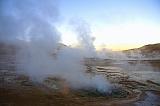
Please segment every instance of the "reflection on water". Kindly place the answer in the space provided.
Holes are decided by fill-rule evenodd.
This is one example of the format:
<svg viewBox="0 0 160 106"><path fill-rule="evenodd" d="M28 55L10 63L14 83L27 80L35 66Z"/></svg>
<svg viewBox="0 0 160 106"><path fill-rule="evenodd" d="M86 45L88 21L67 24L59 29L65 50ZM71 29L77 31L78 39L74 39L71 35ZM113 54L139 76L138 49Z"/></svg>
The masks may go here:
<svg viewBox="0 0 160 106"><path fill-rule="evenodd" d="M118 60L114 62L113 61L113 65L118 66L130 71L160 71L160 60Z"/></svg>
<svg viewBox="0 0 160 106"><path fill-rule="evenodd" d="M94 60L90 61L90 65L91 65L96 68L96 69L98 73L106 75L107 79L108 79L112 82L120 84L126 89L132 91L138 91L143 92L142 94L146 92L146 95L142 97L140 97L137 101L133 103L133 105L140 106L160 106L160 97L158 93L151 92L150 90L157 91L159 91L160 89L160 60L116 60L107 59L103 60Z"/></svg>
<svg viewBox="0 0 160 106"><path fill-rule="evenodd" d="M85 62L89 65L87 66L95 66L100 68L97 70L102 72L103 69L103 71L110 70L113 74L113 72L124 73L128 75L130 79L141 81L145 81L149 80L153 81L157 83L160 83L160 60L119 60L107 59L103 60L97 59L89 59L89 61Z"/></svg>
<svg viewBox="0 0 160 106"><path fill-rule="evenodd" d="M127 60L129 61L123 60L118 60L120 61L113 62L113 64L112 65L116 67L120 67L122 71L126 72L130 77L131 79L143 81L151 80L157 83L160 83L160 60Z"/></svg>
<svg viewBox="0 0 160 106"><path fill-rule="evenodd" d="M111 60L110 63L108 59L108 63L110 64L103 64L103 69L112 71L112 74L114 71L114 75L116 71L116 74L121 76L127 75L129 77L122 83L125 83L129 85L130 86L129 82L132 82L137 81L144 84L145 87L141 87L140 85L135 85L131 87L134 88L135 88L143 91L144 89L149 90L153 90L151 89L158 90L160 86L160 60ZM138 100L138 101L134 103L134 105L139 106L160 106L160 95L157 94L150 91L147 91L145 97L142 97L142 100ZM121 79L119 78L118 78L119 80ZM128 83L126 82L129 81ZM100 70L100 67L99 68Z"/></svg>
<svg viewBox="0 0 160 106"><path fill-rule="evenodd" d="M148 92L150 91L146 92L146 96L145 96L144 100L139 101L134 104L137 106L160 106L160 96L158 95L156 95L152 92Z"/></svg>

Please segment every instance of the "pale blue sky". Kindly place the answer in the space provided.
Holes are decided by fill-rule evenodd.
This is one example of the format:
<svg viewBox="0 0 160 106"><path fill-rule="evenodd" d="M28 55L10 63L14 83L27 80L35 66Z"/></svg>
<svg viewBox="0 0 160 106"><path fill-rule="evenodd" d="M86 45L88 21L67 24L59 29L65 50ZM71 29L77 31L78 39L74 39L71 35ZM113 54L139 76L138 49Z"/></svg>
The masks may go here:
<svg viewBox="0 0 160 106"><path fill-rule="evenodd" d="M122 47L126 45L130 46L136 45L134 46L141 45L151 43L156 43L160 42L160 0L60 0L59 3L59 8L61 16L62 23L62 27L59 29L62 31L63 37L63 41L66 43L71 44L75 41L75 37L67 24L71 19L78 18L85 20L90 26L92 32L92 36L96 37L95 44L97 46L104 44L102 45L107 45L107 47L111 48L115 48Z"/></svg>

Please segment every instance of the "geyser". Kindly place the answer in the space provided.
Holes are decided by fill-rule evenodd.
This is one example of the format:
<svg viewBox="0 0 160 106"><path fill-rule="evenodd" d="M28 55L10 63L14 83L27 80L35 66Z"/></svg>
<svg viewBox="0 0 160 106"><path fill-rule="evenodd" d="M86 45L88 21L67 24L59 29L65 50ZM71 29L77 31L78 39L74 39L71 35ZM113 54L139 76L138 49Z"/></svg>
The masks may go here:
<svg viewBox="0 0 160 106"><path fill-rule="evenodd" d="M39 81L43 81L46 77L50 76L54 76L65 79L69 86L76 89L87 88L93 88L103 92L107 92L110 88L110 85L102 75L91 76L91 75L85 73L85 67L82 62L87 53L91 50L95 52L93 45L89 47L91 40L89 39L91 34L88 34L82 24L79 26L77 22L78 27L75 31L79 32L79 37L82 37L81 41L84 42L85 40L85 46L83 49L79 48L71 48L67 47L59 50L58 49L60 42L60 34L55 27L55 23L57 22L59 15L57 7L57 2L54 0L46 0L48 1L40 0L1 0L0 7L0 41L4 43L9 43L17 45L20 49L16 55L17 57L17 68L18 72L21 72L30 76L30 78ZM87 51L88 52L84 52L84 50Z"/></svg>

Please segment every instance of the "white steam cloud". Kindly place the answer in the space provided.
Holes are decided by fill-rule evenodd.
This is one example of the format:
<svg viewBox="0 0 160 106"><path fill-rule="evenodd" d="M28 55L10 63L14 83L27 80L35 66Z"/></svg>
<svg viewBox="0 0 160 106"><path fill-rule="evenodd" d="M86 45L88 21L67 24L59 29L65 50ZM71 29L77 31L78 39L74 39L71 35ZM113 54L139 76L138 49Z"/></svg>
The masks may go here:
<svg viewBox="0 0 160 106"><path fill-rule="evenodd" d="M110 85L102 75L91 76L85 73L85 67L83 64L83 58L87 56L91 52L93 56L95 56L95 52L93 44L93 40L90 35L90 31L88 25L86 28L86 24L82 23L74 23L75 29L80 39L80 43L84 49L77 48L73 48L65 47L59 50L58 49L60 41L60 33L56 29L55 24L58 20L59 15L57 7L57 2L54 0L46 0L48 1L42 0L1 0L0 3L0 42L9 43L17 45L21 48L17 55L17 62L18 60L17 70L29 75L33 79L35 79L40 81L49 76L54 76L62 78L66 80L70 86L70 87L80 89L78 88L89 87L95 88L101 91L106 92L110 87Z"/></svg>
<svg viewBox="0 0 160 106"><path fill-rule="evenodd" d="M89 25L90 24L87 24L84 20L78 19L74 19L70 21L70 25L73 27L73 31L76 33L77 37L78 40L80 45L81 45L82 49L84 49L85 55L88 57L97 57L97 54L93 43L94 41L94 37L90 36L92 35L91 32Z"/></svg>

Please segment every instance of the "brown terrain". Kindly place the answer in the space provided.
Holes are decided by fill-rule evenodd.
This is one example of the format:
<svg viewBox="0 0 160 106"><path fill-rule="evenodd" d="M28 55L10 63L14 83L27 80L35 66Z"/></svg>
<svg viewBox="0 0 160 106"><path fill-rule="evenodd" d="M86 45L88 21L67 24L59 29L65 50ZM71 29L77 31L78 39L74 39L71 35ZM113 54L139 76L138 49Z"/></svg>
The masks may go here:
<svg viewBox="0 0 160 106"><path fill-rule="evenodd" d="M129 55L131 53L140 53L146 57L156 57L154 56L159 57L160 57L160 43L156 43L158 44L152 44L146 45L142 47L133 49L125 50L123 52Z"/></svg>
<svg viewBox="0 0 160 106"><path fill-rule="evenodd" d="M128 51L132 51L139 50L146 53L159 52L160 52L160 43L156 43L158 44L152 44L146 45L142 47L133 49L125 50L127 52Z"/></svg>
<svg viewBox="0 0 160 106"><path fill-rule="evenodd" d="M39 82L33 81L26 75L21 74L17 73L16 69L15 64L17 64L15 60L15 56L17 48L11 45L0 44L0 106L83 106L136 106L160 106L160 81L157 76L152 79L142 80L137 80L137 72L139 76L145 72L140 73L139 71L134 72L130 74L128 71L124 71L118 64L114 64L115 60L111 60L87 59L85 61L86 68L86 72L94 74L104 74L109 81L116 87L110 94L105 94L98 92L94 90L73 90L67 86L63 80L56 78L49 77L43 82ZM159 71L154 71L152 75L160 75ZM155 62L156 66L159 67L160 65L159 63Z"/></svg>

